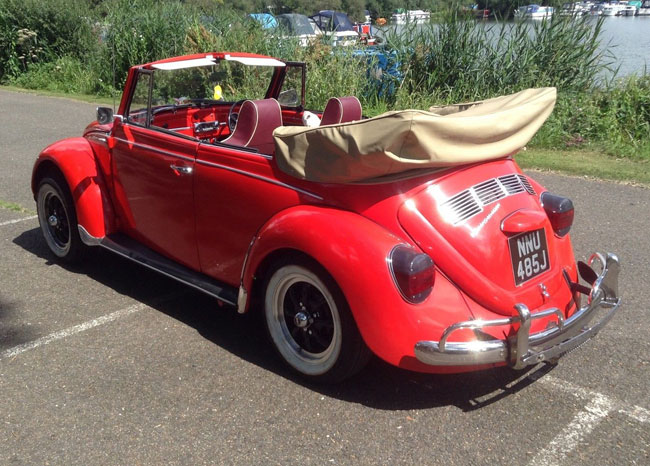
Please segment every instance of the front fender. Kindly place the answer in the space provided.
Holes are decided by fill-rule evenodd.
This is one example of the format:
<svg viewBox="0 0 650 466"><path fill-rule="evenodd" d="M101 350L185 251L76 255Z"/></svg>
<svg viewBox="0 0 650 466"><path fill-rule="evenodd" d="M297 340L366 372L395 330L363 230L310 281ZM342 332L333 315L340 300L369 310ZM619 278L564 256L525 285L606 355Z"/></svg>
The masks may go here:
<svg viewBox="0 0 650 466"><path fill-rule="evenodd" d="M95 237L104 237L109 229L112 210L112 206L109 198L104 180L98 167L94 152L90 144L85 138L78 137L61 140L45 148L39 155L32 172L32 191L36 197L39 181L52 169L58 169L65 179L75 204L78 224L84 227L89 234Z"/></svg>
<svg viewBox="0 0 650 466"><path fill-rule="evenodd" d="M388 255L395 245L410 242L395 235L376 223L356 213L323 207L309 206L296 206L277 214L260 231L250 251L243 275L244 289L251 290L254 277L267 257L279 250L297 250L311 257L327 270L341 289L349 305L360 332L368 347L378 356L392 364L407 368L419 367L414 356L414 343L424 335L439 334L448 321L469 316L467 309L457 289L441 274L436 271L436 284L433 295L423 303L418 305L409 304L402 298L393 281L387 262Z"/></svg>

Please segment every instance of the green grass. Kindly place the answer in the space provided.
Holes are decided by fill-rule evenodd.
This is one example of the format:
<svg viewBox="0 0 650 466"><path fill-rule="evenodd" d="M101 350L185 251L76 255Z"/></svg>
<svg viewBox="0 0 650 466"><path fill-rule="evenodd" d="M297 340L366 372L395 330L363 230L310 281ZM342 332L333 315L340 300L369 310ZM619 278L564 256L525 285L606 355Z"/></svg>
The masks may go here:
<svg viewBox="0 0 650 466"><path fill-rule="evenodd" d="M576 176L583 176L605 180L608 180L650 187L650 162L646 160L623 158L615 158L603 152L592 150L563 150L541 149L534 148L521 152L514 157L518 164L524 169L533 169L549 171Z"/></svg>
<svg viewBox="0 0 650 466"><path fill-rule="evenodd" d="M10 202L0 200L0 208L20 213L24 213L34 215L36 214L36 212L32 210L24 208L18 204Z"/></svg>

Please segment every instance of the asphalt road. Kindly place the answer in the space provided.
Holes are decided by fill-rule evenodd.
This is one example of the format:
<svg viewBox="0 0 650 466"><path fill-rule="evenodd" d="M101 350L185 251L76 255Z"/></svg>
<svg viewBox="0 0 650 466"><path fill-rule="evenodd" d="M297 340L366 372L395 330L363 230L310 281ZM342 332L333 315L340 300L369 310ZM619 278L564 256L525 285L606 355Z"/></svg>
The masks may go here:
<svg viewBox="0 0 650 466"><path fill-rule="evenodd" d="M338 387L306 385L283 368L253 320L219 308L213 300L117 257L98 250L84 266L72 268L57 263L47 249L32 213L0 208L0 464L124 465L147 464L197 465L202 464L348 464L545 465L650 464L650 351L649 336L650 281L647 265L649 258L650 190L577 178L533 173L549 190L572 197L577 210L572 236L577 257L584 258L594 251L615 251L622 259L621 292L625 302L619 313L595 339L563 358L557 366L542 365L523 372L504 370L457 376L433 376L404 372L374 359L362 373ZM0 201L36 210L29 187L32 162L43 147L61 137L79 135L95 113L92 104L0 91Z"/></svg>

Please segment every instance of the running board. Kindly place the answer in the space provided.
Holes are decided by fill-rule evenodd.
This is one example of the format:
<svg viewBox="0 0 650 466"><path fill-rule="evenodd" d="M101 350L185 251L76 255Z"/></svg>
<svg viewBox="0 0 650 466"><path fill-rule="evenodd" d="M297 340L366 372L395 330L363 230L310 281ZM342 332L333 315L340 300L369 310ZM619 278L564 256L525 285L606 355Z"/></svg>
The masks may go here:
<svg viewBox="0 0 650 466"><path fill-rule="evenodd" d="M96 244L128 259L214 297L227 304L237 307L238 288L234 287L218 281L192 270L165 257L127 236L122 234L114 234L102 238Z"/></svg>

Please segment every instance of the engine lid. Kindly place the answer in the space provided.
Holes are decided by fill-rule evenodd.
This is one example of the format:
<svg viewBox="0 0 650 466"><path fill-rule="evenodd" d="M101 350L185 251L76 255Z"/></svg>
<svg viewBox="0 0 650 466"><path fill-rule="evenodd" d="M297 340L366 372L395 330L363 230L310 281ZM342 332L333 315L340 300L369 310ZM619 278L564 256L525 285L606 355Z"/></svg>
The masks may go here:
<svg viewBox="0 0 650 466"><path fill-rule="evenodd" d="M565 284L562 277L562 266L556 246L557 238L539 201L539 197L526 177L519 172L515 164L511 162L476 166L452 174L410 197L399 209L398 218L401 225L419 246L431 256L440 269L473 299L489 309L505 315L515 315L515 303L524 303L531 309L543 306L549 296Z"/></svg>

